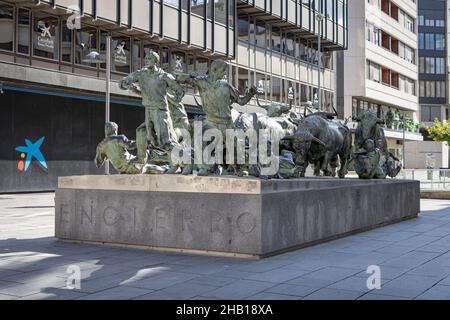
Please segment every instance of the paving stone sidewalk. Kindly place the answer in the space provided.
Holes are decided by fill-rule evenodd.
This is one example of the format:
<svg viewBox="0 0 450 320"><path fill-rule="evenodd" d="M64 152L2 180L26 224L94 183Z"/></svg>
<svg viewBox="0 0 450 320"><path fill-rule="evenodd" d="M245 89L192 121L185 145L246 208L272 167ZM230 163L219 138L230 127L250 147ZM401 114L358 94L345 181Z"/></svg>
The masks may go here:
<svg viewBox="0 0 450 320"><path fill-rule="evenodd" d="M419 218L260 261L228 258L196 256L183 254L169 254L95 246L68 244L54 240L54 194L42 194L0 195L0 299L196 299L280 299L284 300L319 299L355 299L368 300L391 299L450 299L450 201L438 200L422 200L422 214ZM380 290L367 288L367 268L374 264L381 268L382 285ZM68 266L78 266L81 271L81 288L72 290L67 289Z"/></svg>

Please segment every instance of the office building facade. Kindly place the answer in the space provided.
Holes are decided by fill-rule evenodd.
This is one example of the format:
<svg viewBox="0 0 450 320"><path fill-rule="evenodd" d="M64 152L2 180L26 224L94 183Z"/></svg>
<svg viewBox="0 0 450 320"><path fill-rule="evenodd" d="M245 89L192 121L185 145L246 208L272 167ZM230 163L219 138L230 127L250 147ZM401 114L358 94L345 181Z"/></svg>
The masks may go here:
<svg viewBox="0 0 450 320"><path fill-rule="evenodd" d="M419 0L418 23L419 71L419 100L421 111L421 121L425 124L433 123L435 119L446 120L449 118L448 109L448 55L448 25L447 23L448 1L434 0Z"/></svg>
<svg viewBox="0 0 450 320"><path fill-rule="evenodd" d="M106 61L106 38L112 36L112 49L111 120L119 123L119 130L131 138L135 137L135 130L144 120L144 112L139 97L132 93L119 90L116 81L125 75L141 68L146 52L152 50L160 53L162 69L174 74L195 72L205 75L212 60L220 58L229 61L228 80L243 93L249 86L256 85L261 99L283 103L292 102L297 109L303 102L318 100L318 65L321 60L321 87L323 106L331 110L335 103L335 51L344 50L348 44L347 0L268 1L264 0L72 0L32 1L1 0L0 5L0 130L2 138L0 142L0 168L5 174L0 184L0 191L50 190L54 188L57 176L96 173L102 173L93 166L96 144L102 139L105 116L105 62L95 63L87 58L94 52L100 60ZM48 163L48 170L43 170L34 160L26 173L17 169L22 156L15 148L24 144L26 139L34 142L42 137L46 139L40 148ZM195 92L190 88L186 88L185 105L191 118L202 113L194 98ZM259 110L254 99L242 111ZM319 30L321 31L321 54L317 49ZM319 12L324 18L320 22L316 17Z"/></svg>

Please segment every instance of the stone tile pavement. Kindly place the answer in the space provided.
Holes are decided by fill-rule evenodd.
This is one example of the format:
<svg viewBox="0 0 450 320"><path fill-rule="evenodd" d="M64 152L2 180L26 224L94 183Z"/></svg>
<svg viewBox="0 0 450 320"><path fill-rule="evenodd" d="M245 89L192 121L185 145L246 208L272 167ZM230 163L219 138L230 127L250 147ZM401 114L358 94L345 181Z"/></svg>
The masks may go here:
<svg viewBox="0 0 450 320"><path fill-rule="evenodd" d="M229 258L196 256L184 254L170 254L86 245L78 245L59 242L54 239L54 194L43 194L0 195L0 300L11 299L252 299L288 300L313 299L359 299L363 300L398 299L450 299L450 201L422 200L422 212L419 218L260 261ZM382 282L381 290L367 288L367 268L372 265L380 266ZM68 267L75 265L81 269L81 288L72 290L67 289Z"/></svg>

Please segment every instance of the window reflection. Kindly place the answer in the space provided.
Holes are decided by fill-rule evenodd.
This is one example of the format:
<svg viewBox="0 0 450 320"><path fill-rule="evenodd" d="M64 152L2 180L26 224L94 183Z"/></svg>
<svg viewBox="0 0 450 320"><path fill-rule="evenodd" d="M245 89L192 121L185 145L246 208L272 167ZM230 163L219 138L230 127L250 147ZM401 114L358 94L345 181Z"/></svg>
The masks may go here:
<svg viewBox="0 0 450 320"><path fill-rule="evenodd" d="M170 72L170 66L169 53L169 49L167 48L162 48L161 53L161 58L160 56L161 62L161 67L164 71L169 72Z"/></svg>
<svg viewBox="0 0 450 320"><path fill-rule="evenodd" d="M97 42L97 31L95 28L84 26L82 25L81 29L76 31L75 63L77 64L96 67L95 63L86 62L86 57L91 53L98 53Z"/></svg>
<svg viewBox="0 0 450 320"><path fill-rule="evenodd" d="M275 27L272 27L272 36L271 49L278 52L281 52L281 36L280 29Z"/></svg>
<svg viewBox="0 0 450 320"><path fill-rule="evenodd" d="M130 38L121 36L114 35L112 38L111 49L111 57L112 61L111 65L112 71L124 73L130 73L130 60L131 56L130 43Z"/></svg>
<svg viewBox="0 0 450 320"><path fill-rule="evenodd" d="M239 90L241 94L245 94L246 90L250 85L249 83L249 79L248 70L243 68L239 68L238 73L238 90Z"/></svg>
<svg viewBox="0 0 450 320"><path fill-rule="evenodd" d="M17 47L18 53L27 54L27 56L30 52L30 13L28 10L20 9L18 11L18 43Z"/></svg>
<svg viewBox="0 0 450 320"><path fill-rule="evenodd" d="M179 1L177 0L165 0L164 3L164 4L168 4L177 8L179 7Z"/></svg>
<svg viewBox="0 0 450 320"><path fill-rule="evenodd" d="M14 27L14 7L7 6L0 4L0 48L2 50L13 51Z"/></svg>
<svg viewBox="0 0 450 320"><path fill-rule="evenodd" d="M67 22L63 20L62 24L61 47L61 60L65 62L72 62L72 45L73 41L72 34L72 30L68 29L67 26Z"/></svg>
<svg viewBox="0 0 450 320"><path fill-rule="evenodd" d="M133 72L138 70L142 68L141 49L141 41L139 40L134 40L133 43L132 52L132 56Z"/></svg>
<svg viewBox="0 0 450 320"><path fill-rule="evenodd" d="M42 57L50 59L58 59L59 46L58 31L58 19L52 16L40 13L35 13L33 32L33 53L35 56Z"/></svg>
<svg viewBox="0 0 450 320"><path fill-rule="evenodd" d="M281 94L282 90L281 85L281 79L277 77L272 77L272 101L277 102L281 102Z"/></svg>
<svg viewBox="0 0 450 320"><path fill-rule="evenodd" d="M2 50L13 51L14 24L14 16L13 11L14 13L13 7L0 4L0 48Z"/></svg>
<svg viewBox="0 0 450 320"><path fill-rule="evenodd" d="M172 73L176 74L185 73L186 73L186 65L185 56L184 52L179 51L176 51L172 52Z"/></svg>
<svg viewBox="0 0 450 320"><path fill-rule="evenodd" d="M214 0L215 10L215 18L216 22L223 23L221 24L226 24L227 20L226 13L226 0Z"/></svg>
<svg viewBox="0 0 450 320"><path fill-rule="evenodd" d="M191 0L191 12L193 13L201 16L204 17L204 0Z"/></svg>

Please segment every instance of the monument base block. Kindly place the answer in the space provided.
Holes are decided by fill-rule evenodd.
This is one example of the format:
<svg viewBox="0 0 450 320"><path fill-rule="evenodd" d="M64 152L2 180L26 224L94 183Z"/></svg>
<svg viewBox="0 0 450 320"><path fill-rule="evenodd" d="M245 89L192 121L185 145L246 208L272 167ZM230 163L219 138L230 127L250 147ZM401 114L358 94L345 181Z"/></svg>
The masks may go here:
<svg viewBox="0 0 450 320"><path fill-rule="evenodd" d="M367 180L347 179L343 180L322 178L287 180L265 180L228 177L207 177L164 175L117 175L113 176L80 176L59 178L56 196L55 233L59 240L171 251L261 258L296 249L416 217L420 211L420 182L400 180Z"/></svg>

